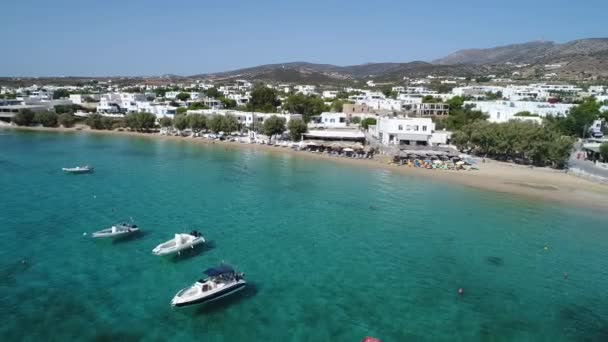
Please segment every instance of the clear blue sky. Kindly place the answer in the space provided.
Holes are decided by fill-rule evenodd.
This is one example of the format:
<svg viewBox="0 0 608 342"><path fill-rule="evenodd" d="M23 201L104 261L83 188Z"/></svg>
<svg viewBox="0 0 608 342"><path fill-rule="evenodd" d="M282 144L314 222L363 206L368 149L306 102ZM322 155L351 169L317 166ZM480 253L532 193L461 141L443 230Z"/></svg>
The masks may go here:
<svg viewBox="0 0 608 342"><path fill-rule="evenodd" d="M404 62L416 60L432 60L461 48L486 47L542 39L560 42L586 37L608 37L608 0L543 0L477 1L427 0L423 1L295 0L270 1L262 0L169 1L111 0L87 1L60 0L46 1L19 0L4 2L1 7L0 26L2 45L0 56L0 76L56 76L159 75L169 73L183 75L221 71L263 64L298 61L347 65L371 62Z"/></svg>

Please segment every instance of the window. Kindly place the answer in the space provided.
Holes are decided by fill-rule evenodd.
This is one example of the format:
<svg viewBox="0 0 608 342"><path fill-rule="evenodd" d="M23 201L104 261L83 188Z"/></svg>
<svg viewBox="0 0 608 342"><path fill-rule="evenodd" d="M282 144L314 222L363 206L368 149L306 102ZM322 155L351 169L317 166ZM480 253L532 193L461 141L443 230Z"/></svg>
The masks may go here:
<svg viewBox="0 0 608 342"><path fill-rule="evenodd" d="M333 119L330 119L331 124L332 123L335 123L335 119L331 118Z"/></svg>
<svg viewBox="0 0 608 342"><path fill-rule="evenodd" d="M422 131L427 131L427 126L422 126Z"/></svg>
<svg viewBox="0 0 608 342"><path fill-rule="evenodd" d="M398 130L401 130L399 131L403 130L403 126L402 125L398 125Z"/></svg>
<svg viewBox="0 0 608 342"><path fill-rule="evenodd" d="M417 126L413 126L414 130L414 131L418 131L419 130L419 126L415 125Z"/></svg>

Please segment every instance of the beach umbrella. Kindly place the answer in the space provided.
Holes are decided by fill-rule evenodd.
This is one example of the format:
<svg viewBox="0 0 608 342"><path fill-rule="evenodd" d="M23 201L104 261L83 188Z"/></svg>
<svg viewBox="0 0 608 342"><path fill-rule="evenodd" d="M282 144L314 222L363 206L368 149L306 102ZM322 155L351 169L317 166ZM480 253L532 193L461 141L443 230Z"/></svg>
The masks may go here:
<svg viewBox="0 0 608 342"><path fill-rule="evenodd" d="M460 161L456 162L456 165L463 165L466 163L463 161Z"/></svg>
<svg viewBox="0 0 608 342"><path fill-rule="evenodd" d="M355 151L351 148L344 148L343 151L346 152L352 152Z"/></svg>

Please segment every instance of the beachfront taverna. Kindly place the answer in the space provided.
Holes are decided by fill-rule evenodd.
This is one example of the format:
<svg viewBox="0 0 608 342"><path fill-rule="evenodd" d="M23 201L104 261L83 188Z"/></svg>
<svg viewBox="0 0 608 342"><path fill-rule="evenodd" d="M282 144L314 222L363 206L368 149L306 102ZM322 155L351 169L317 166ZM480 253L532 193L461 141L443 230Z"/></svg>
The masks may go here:
<svg viewBox="0 0 608 342"><path fill-rule="evenodd" d="M436 146L449 144L451 132L445 131L435 131L435 125L430 118L389 117L380 117L377 122L376 126L370 126L370 131L373 137L379 140L383 145L390 146L407 146L411 145L426 146Z"/></svg>

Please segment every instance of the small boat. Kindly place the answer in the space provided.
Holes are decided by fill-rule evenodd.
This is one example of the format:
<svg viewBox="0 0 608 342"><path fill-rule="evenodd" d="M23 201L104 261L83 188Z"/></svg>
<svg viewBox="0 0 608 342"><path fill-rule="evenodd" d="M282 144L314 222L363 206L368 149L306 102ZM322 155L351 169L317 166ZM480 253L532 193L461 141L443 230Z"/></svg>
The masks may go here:
<svg viewBox="0 0 608 342"><path fill-rule="evenodd" d="M63 171L70 173L78 174L85 173L89 173L93 171L95 169L94 168L87 165L83 166L78 166L70 168L62 168Z"/></svg>
<svg viewBox="0 0 608 342"><path fill-rule="evenodd" d="M129 223L119 223L109 228L95 232L92 235L93 238L112 238L121 237L134 234L140 231L137 225Z"/></svg>
<svg viewBox="0 0 608 342"><path fill-rule="evenodd" d="M189 234L182 233L180 234L175 234L174 238L163 243L154 248L152 252L156 255L161 256L179 253L183 250L190 248L194 248L194 246L204 243L205 241L204 237L198 231L193 231Z"/></svg>
<svg viewBox="0 0 608 342"><path fill-rule="evenodd" d="M208 278L199 280L191 286L180 290L174 297L171 302L171 306L176 307L180 307L204 303L216 300L234 293L243 289L246 285L246 281L243 279L244 273L237 273L230 265L222 265L208 269L203 272Z"/></svg>

